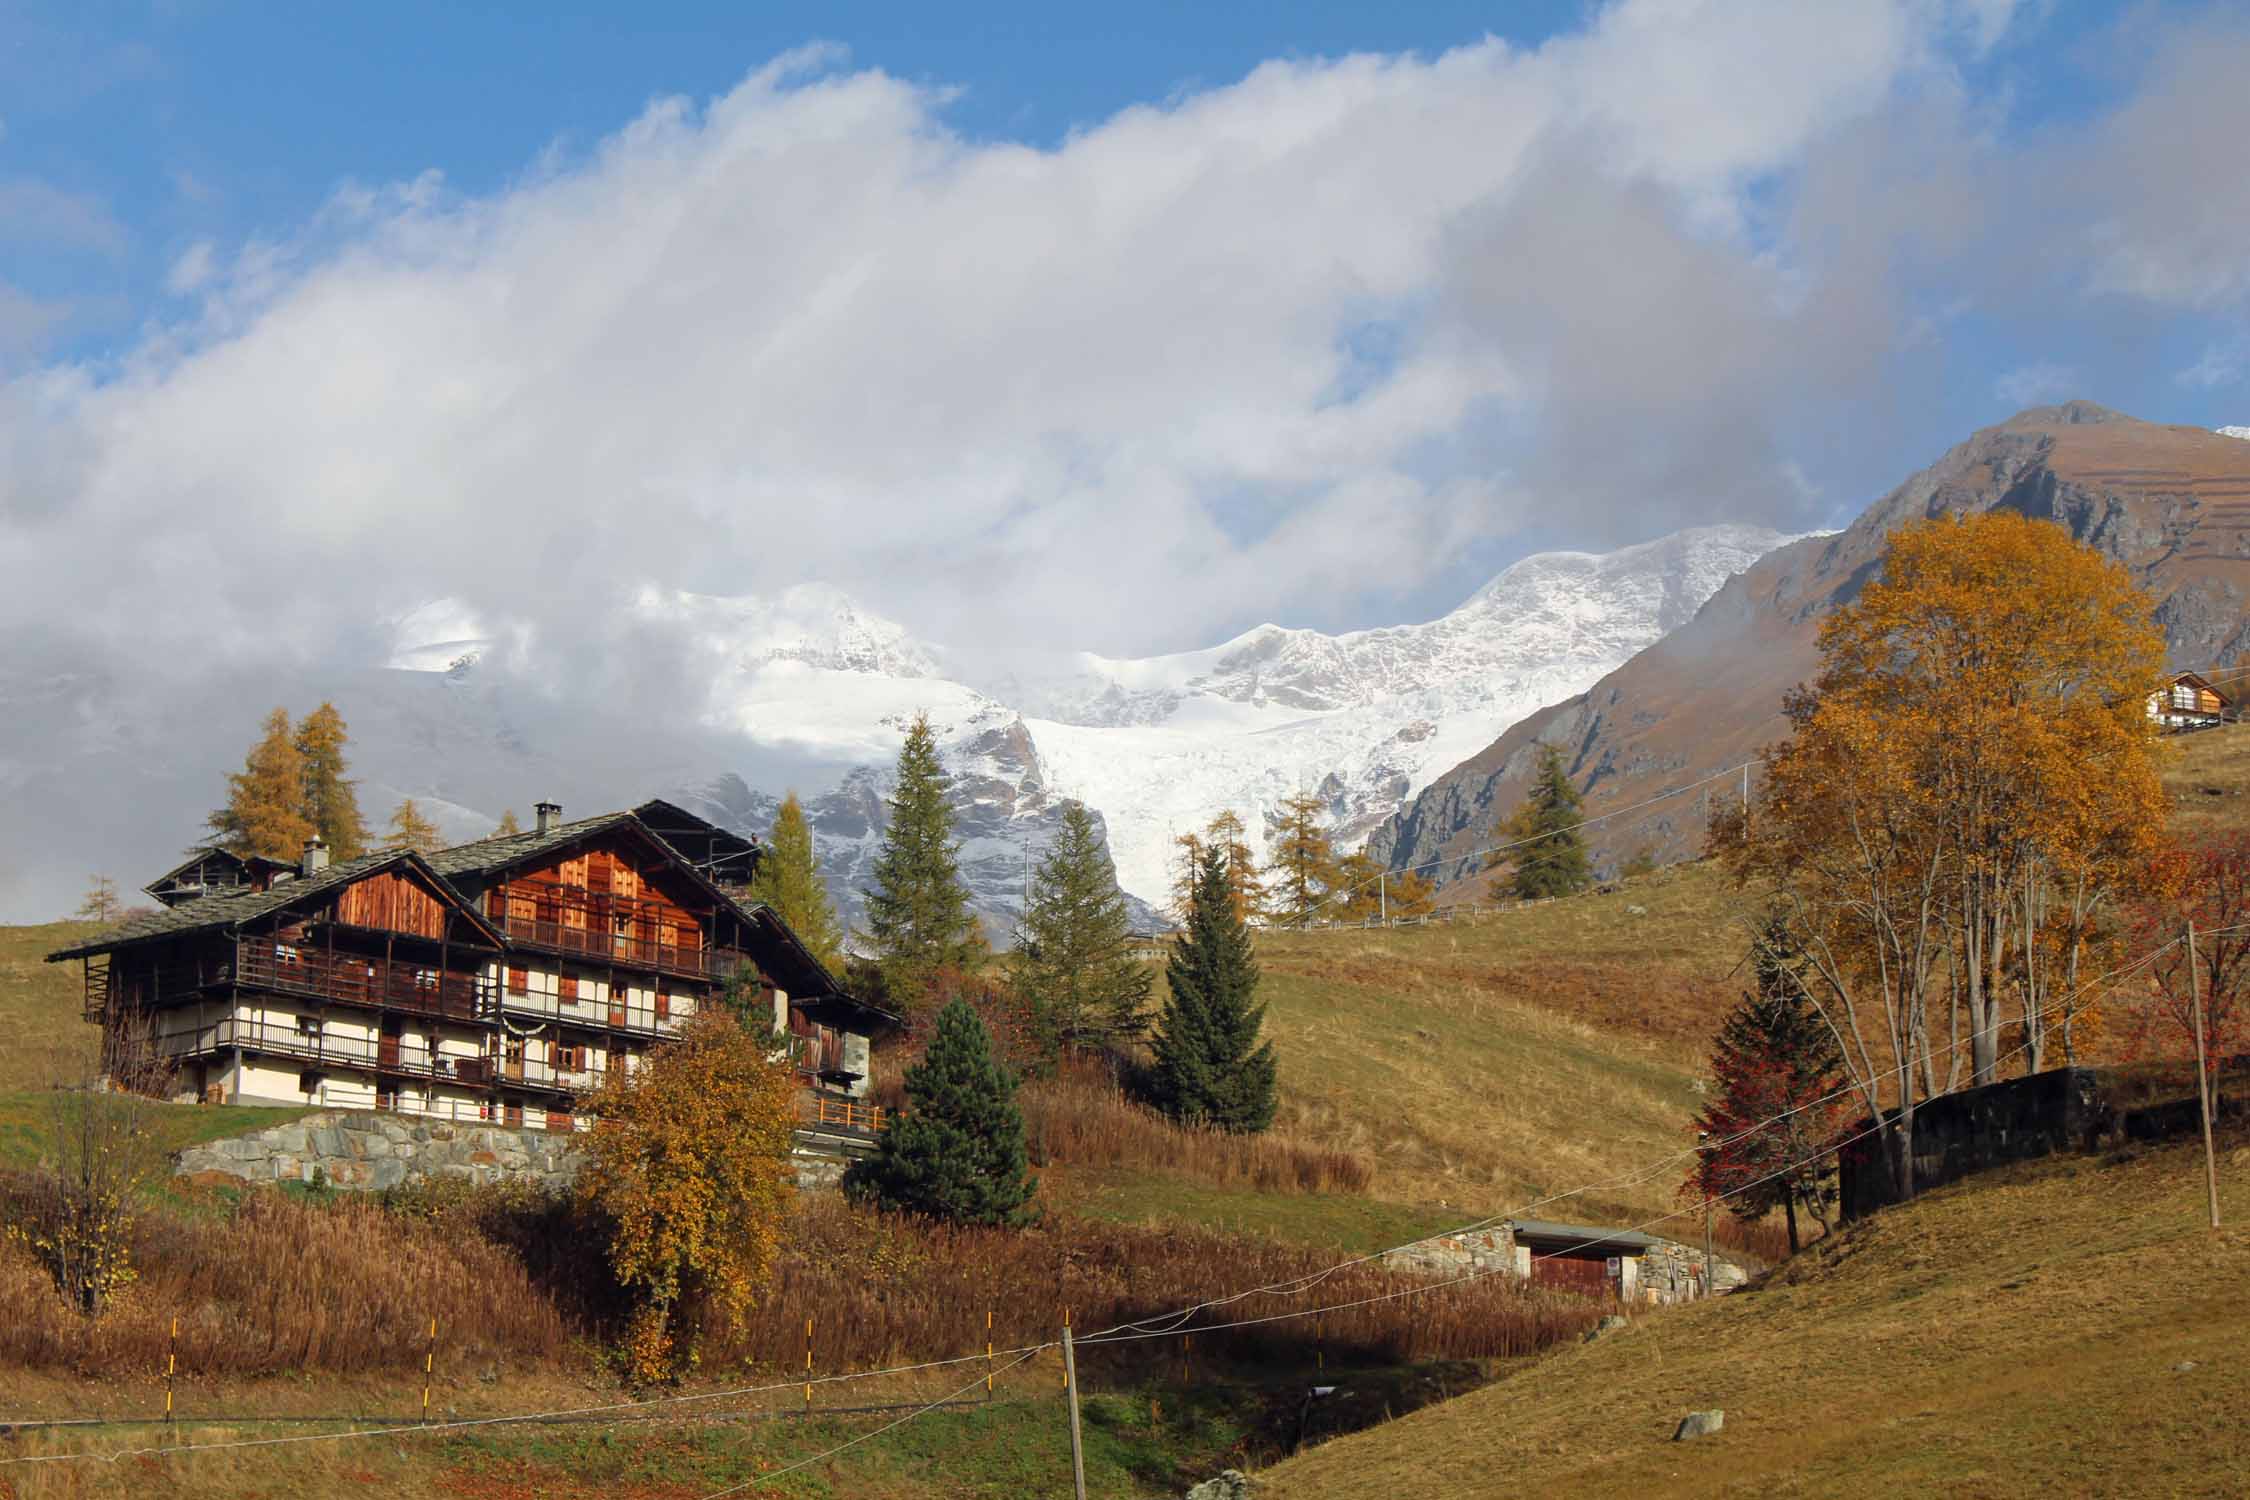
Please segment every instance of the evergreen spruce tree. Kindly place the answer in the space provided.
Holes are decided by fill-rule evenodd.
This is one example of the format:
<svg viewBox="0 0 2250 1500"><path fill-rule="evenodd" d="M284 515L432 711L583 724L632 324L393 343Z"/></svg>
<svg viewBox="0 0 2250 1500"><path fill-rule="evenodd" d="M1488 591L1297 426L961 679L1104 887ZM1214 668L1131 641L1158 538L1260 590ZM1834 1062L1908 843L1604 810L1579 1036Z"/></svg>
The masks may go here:
<svg viewBox="0 0 2250 1500"><path fill-rule="evenodd" d="M218 846L238 854L296 861L316 827L304 814L304 759L294 741L287 709L276 707L266 719L263 736L248 754L242 772L228 774L228 802L206 819Z"/></svg>
<svg viewBox="0 0 2250 1500"><path fill-rule="evenodd" d="M1498 851L1488 859L1488 868L1511 866L1510 872L1495 881L1494 894L1528 900L1573 894L1592 884L1588 855L1579 829L1584 817L1579 793L1569 777L1559 748L1544 744L1539 747L1537 764L1527 798L1499 828L1501 842L1514 846Z"/></svg>
<svg viewBox="0 0 2250 1500"><path fill-rule="evenodd" d="M844 1191L856 1201L966 1224L1007 1225L1023 1223L1037 1182L1029 1173L1022 1118L1015 1101L1016 1081L994 1057L989 1033L968 1004L956 998L938 1014L934 1038L923 1058L905 1073L908 1112L887 1122L875 1153L852 1164L844 1178Z"/></svg>
<svg viewBox="0 0 2250 1500"><path fill-rule="evenodd" d="M844 958L842 931L826 885L817 866L812 835L799 797L791 790L778 810L765 853L760 859L751 886L752 896L770 906L832 973L840 973Z"/></svg>
<svg viewBox="0 0 2250 1500"><path fill-rule="evenodd" d="M937 969L973 964L984 948L959 870L952 811L947 799L951 779L943 769L926 714L917 716L900 751L896 788L888 803L890 818L874 867L875 888L863 890L869 939L879 963L886 993L910 1009L923 1003Z"/></svg>
<svg viewBox="0 0 2250 1500"><path fill-rule="evenodd" d="M523 832L517 815L512 808L505 810L493 832L492 837L514 836Z"/></svg>
<svg viewBox="0 0 2250 1500"><path fill-rule="evenodd" d="M299 723L293 743L304 763L304 791L303 812L327 845L333 860L354 858L368 847L368 832L356 799L356 783L347 778L348 765L344 754L348 736L345 723L332 702L324 702Z"/></svg>
<svg viewBox="0 0 2250 1500"><path fill-rule="evenodd" d="M426 854L444 847L441 831L422 813L412 798L405 798L396 808L382 845L385 850L409 849Z"/></svg>
<svg viewBox="0 0 2250 1500"><path fill-rule="evenodd" d="M1714 1085L1711 1100L1696 1123L1703 1136L1686 1190L1698 1198L1724 1197L1730 1212L1753 1223L1778 1206L1785 1213L1792 1252L1800 1246L1798 1211L1804 1209L1826 1228L1837 1196L1835 1159L1830 1149L1844 1127L1846 1108L1841 1094L1845 1063L1833 1031L1809 997L1800 976L1805 966L1782 918L1767 922L1752 948L1756 987L1725 1017L1710 1058Z"/></svg>
<svg viewBox="0 0 2250 1500"><path fill-rule="evenodd" d="M1214 850L1203 854L1188 930L1176 942L1167 967L1168 991L1152 1043L1151 1091L1159 1108L1180 1122L1240 1132L1260 1132L1270 1126L1276 1103L1276 1063L1271 1042L1258 1040L1265 1008L1254 1000L1258 976L1248 927L1236 911L1225 859Z"/></svg>
<svg viewBox="0 0 2250 1500"><path fill-rule="evenodd" d="M1148 967L1130 954L1130 916L1105 843L1088 810L1076 801L1064 804L1061 830L1036 870L1008 966L1018 992L1029 1004L1042 1036L1050 1046L1079 1046L1134 1036L1145 1027L1143 1011L1154 979Z"/></svg>
<svg viewBox="0 0 2250 1500"><path fill-rule="evenodd" d="M1274 832L1266 872L1267 906L1274 919L1287 925L1301 925L1317 915L1336 916L1322 909L1342 878L1337 858L1321 817L1326 809L1320 798L1308 793L1284 799Z"/></svg>

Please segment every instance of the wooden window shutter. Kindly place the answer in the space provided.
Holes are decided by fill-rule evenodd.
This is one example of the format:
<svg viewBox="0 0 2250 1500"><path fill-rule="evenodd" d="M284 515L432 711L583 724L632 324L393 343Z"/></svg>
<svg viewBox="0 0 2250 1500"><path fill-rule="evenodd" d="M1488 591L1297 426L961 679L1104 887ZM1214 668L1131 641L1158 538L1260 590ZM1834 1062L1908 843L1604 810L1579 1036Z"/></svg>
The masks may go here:
<svg viewBox="0 0 2250 1500"><path fill-rule="evenodd" d="M573 1002L578 998L579 982L575 975L564 974L559 978L559 999L565 1003Z"/></svg>
<svg viewBox="0 0 2250 1500"><path fill-rule="evenodd" d="M654 1014L659 1021L670 1018L672 997L669 989L660 983L654 996Z"/></svg>
<svg viewBox="0 0 2250 1500"><path fill-rule="evenodd" d="M528 994L528 970L524 967L511 966L507 973L507 988L510 994Z"/></svg>

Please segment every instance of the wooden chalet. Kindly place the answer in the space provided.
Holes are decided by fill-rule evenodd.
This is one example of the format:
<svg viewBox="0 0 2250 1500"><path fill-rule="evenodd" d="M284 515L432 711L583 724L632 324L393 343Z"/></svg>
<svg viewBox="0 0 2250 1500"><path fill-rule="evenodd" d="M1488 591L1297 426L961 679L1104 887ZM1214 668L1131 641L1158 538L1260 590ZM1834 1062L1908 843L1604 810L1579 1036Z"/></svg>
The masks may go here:
<svg viewBox="0 0 2250 1500"><path fill-rule="evenodd" d="M868 1102L870 1043L898 1020L849 996L772 910L723 890L680 848L629 811L564 823L555 804L539 804L535 829L424 855L393 851L330 864L316 840L299 865L245 875L245 880L134 918L49 958L84 962L86 1018L110 1026L143 1027L176 1072L180 1096L232 1103L362 1108L567 1129L584 1122L583 1099L614 1068L630 1069L656 1043L733 984L749 987L786 1041L804 1088L801 1147L840 1152L872 1140L882 1117ZM703 835L674 819L671 835L741 863L740 838L705 824ZM202 874L185 866L164 878L183 892Z"/></svg>
<svg viewBox="0 0 2250 1500"><path fill-rule="evenodd" d="M2239 715L2232 697L2195 672L2179 672L2156 694L2149 699L2148 714L2170 730L2184 730L2214 727L2237 719Z"/></svg>
<svg viewBox="0 0 2250 1500"><path fill-rule="evenodd" d="M289 862L257 856L242 856L213 845L192 849L182 863L142 888L165 907L177 906L215 894L265 890L276 880L296 874L298 867Z"/></svg>

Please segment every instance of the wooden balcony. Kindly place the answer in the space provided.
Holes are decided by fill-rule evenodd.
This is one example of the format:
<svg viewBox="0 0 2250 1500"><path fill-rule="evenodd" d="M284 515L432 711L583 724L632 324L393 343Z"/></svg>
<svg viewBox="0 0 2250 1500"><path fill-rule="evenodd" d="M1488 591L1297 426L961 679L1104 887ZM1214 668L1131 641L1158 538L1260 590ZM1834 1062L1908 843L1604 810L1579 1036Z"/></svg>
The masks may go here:
<svg viewBox="0 0 2250 1500"><path fill-rule="evenodd" d="M583 924L504 916L491 917L491 924L516 943L628 967L663 971L712 980L725 980L751 962L747 954L735 949L689 947L657 942L628 933L614 933L593 922Z"/></svg>
<svg viewBox="0 0 2250 1500"><path fill-rule="evenodd" d="M492 982L474 974L443 972L427 964L392 961L246 938L238 944L233 979L239 985L353 1005L466 1022L477 1022L491 1016L496 995Z"/></svg>
<svg viewBox="0 0 2250 1500"><path fill-rule="evenodd" d="M398 1037L341 1037L283 1022L226 1017L200 1027L160 1031L154 1040L161 1055L174 1060L219 1056L235 1049L261 1056L289 1058L306 1064L356 1070L383 1076L443 1081L473 1088L489 1088L495 1084L569 1097L584 1091L589 1082L571 1082L548 1067L495 1066L490 1059L434 1053L425 1042Z"/></svg>

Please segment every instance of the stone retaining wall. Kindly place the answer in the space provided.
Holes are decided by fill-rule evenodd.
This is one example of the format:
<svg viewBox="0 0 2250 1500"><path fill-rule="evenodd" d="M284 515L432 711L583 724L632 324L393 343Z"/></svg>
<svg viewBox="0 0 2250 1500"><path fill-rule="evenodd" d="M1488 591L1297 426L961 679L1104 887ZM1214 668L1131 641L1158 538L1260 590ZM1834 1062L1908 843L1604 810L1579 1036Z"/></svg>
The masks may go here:
<svg viewBox="0 0 2250 1500"><path fill-rule="evenodd" d="M523 1180L553 1191L569 1185L583 1159L573 1134L364 1111L320 1111L291 1122L183 1150L175 1159L175 1175L208 1182L313 1182L316 1171L327 1185L346 1191L378 1191L436 1177L454 1177L480 1183ZM791 1155L797 1187L808 1192L837 1187L847 1162L842 1156L809 1147L800 1139Z"/></svg>
<svg viewBox="0 0 2250 1500"><path fill-rule="evenodd" d="M1391 1269L1451 1277L1474 1273L1528 1274L1530 1251L1518 1249L1510 1226L1505 1224L1467 1234L1439 1236L1386 1252L1382 1262ZM1689 1300L1702 1294L1705 1258L1701 1248L1662 1239L1635 1259L1632 1284L1627 1300L1666 1303ZM1743 1268L1722 1257L1716 1257L1715 1290L1723 1293L1741 1285L1749 1278Z"/></svg>
<svg viewBox="0 0 2250 1500"><path fill-rule="evenodd" d="M175 1175L207 1180L223 1177L250 1183L323 1181L342 1190L377 1191L435 1177L455 1177L477 1182L524 1180L552 1189L568 1185L581 1159L572 1135L363 1111L319 1111L294 1121L181 1151L175 1161Z"/></svg>

